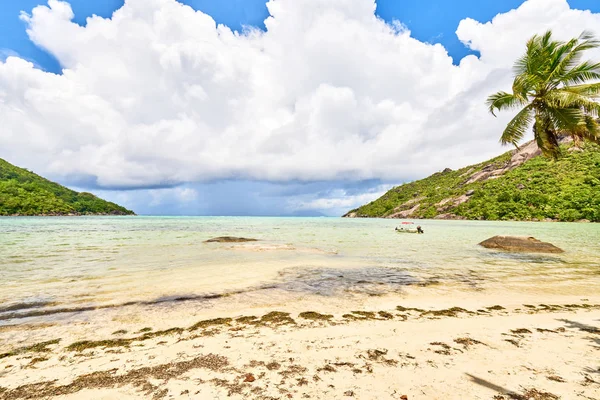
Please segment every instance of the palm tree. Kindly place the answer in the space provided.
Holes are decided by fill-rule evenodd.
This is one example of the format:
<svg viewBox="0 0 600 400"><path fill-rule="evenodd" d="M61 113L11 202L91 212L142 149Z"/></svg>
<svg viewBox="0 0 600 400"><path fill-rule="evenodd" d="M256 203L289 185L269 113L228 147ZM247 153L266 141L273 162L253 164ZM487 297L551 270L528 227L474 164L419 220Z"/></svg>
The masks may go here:
<svg viewBox="0 0 600 400"><path fill-rule="evenodd" d="M587 50L600 47L600 42L589 32L582 33L579 37L566 42L552 40L552 31L547 31L543 36L535 35L527 42L526 53L514 65L515 77L511 93L499 92L490 96L486 101L490 112L495 116L495 110L522 108L505 129L500 140L502 144L514 144L516 148L533 122L534 138L545 156L556 158L560 155L559 136L570 135L575 142L588 141L600 144L600 104L596 101L600 96L600 64L581 60L583 53ZM591 80L595 83L585 83Z"/></svg>

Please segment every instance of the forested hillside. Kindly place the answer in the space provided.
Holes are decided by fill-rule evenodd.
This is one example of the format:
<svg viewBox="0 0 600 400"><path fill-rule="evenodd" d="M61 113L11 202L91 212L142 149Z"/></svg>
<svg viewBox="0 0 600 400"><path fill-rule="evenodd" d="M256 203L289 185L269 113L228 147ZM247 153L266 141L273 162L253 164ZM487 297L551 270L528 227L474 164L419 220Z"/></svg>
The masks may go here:
<svg viewBox="0 0 600 400"><path fill-rule="evenodd" d="M0 158L0 215L4 216L11 215L21 215L25 216L40 215L106 215L133 215L133 212L114 203L108 202L97 197L90 193L79 193L43 178L31 172L13 165Z"/></svg>
<svg viewBox="0 0 600 400"><path fill-rule="evenodd" d="M511 151L491 160L454 171L448 169L434 174L427 178L393 188L380 198L348 213L344 217L428 218L449 219L513 220L544 220L571 221L586 220L600 222L600 147L589 143L580 148L568 142L562 145L562 156L557 161L541 156L534 142L530 142L517 151Z"/></svg>

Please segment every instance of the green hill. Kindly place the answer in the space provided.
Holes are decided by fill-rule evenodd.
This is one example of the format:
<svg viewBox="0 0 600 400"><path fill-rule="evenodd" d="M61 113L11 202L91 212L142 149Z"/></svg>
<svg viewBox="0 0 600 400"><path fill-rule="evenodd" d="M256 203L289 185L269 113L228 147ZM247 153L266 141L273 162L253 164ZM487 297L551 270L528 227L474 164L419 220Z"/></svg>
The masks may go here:
<svg viewBox="0 0 600 400"><path fill-rule="evenodd" d="M600 223L600 147L591 143L579 148L565 142L561 147L564 155L556 161L540 156L536 143L530 142L517 151L511 151L491 160L454 171L447 169L424 179L393 188L380 198L368 204L346 213L345 217L423 218L434 219L517 220L546 220L569 221L588 220Z"/></svg>
<svg viewBox="0 0 600 400"><path fill-rule="evenodd" d="M101 199L90 193L79 193L45 179L31 172L13 165L0 158L0 216L17 215L29 216L40 215L135 215L132 211L113 203Z"/></svg>

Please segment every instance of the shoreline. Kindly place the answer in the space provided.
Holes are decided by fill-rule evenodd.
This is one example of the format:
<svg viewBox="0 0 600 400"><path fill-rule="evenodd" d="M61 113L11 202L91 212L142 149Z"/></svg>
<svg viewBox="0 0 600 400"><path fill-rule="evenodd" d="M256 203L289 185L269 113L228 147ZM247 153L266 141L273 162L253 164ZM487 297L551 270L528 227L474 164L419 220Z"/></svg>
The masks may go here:
<svg viewBox="0 0 600 400"><path fill-rule="evenodd" d="M555 219L549 219L541 220L537 219L523 220L508 220L486 219L482 219L454 218L450 217L446 218L427 218L405 217L382 217L360 216L349 216L346 214L338 218L347 219L371 219L392 220L415 221L457 221L480 222L515 222L548 223L564 223L587 224L600 224L600 221L591 221L586 219L571 221L567 221Z"/></svg>
<svg viewBox="0 0 600 400"><path fill-rule="evenodd" d="M507 220L485 219L451 218L416 218L412 217L400 218L376 217L352 217L344 215L340 216L296 216L292 215L286 216L265 216L255 215L241 216L235 215L231 216L223 215L216 216L206 215L178 215L174 216L168 215L139 215L135 213L129 214L114 214L106 213L104 214L47 214L25 215L16 214L10 215L0 215L0 218L44 217L91 217L96 216L121 217L128 217L137 216L162 218L166 217L197 218L282 218L331 218L342 219L377 220L430 221L456 221L479 222L516 222L539 223L597 224L600 224L600 221L581 220L571 221L566 221L554 219L538 220Z"/></svg>
<svg viewBox="0 0 600 400"><path fill-rule="evenodd" d="M16 214L10 215L0 215L0 218L9 218L32 217L81 217L100 216L119 217L124 216L139 216L135 213L129 214L120 214L102 213L99 214L47 214L25 215Z"/></svg>
<svg viewBox="0 0 600 400"><path fill-rule="evenodd" d="M142 317L134 330L116 321L92 334L83 334L70 325L42 327L38 342L25 342L0 350L0 399L53 398L69 399L100 398L198 398L271 399L279 398L400 399L403 394L410 399L484 398L489 399L529 398L542 399L571 398L594 399L600 391L600 366L597 361L600 337L600 296L524 296L501 302L501 296L473 296L444 299L429 297L392 297L374 300L355 309L328 311L325 306L314 303L312 310L259 308L219 315L204 312L205 320L190 316L153 325ZM22 338L29 328L23 325L13 333ZM6 337L6 327L0 335Z"/></svg>

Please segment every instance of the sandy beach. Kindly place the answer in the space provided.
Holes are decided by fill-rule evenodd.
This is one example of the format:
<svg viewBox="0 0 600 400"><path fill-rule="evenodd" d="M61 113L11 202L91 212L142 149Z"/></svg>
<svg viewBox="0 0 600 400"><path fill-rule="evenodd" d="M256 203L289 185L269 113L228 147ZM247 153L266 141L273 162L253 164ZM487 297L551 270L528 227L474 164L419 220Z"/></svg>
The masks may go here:
<svg viewBox="0 0 600 400"><path fill-rule="evenodd" d="M201 320L179 315L151 327L144 325L144 315L135 323L99 326L91 322L73 325L4 327L0 333L5 344L9 339L13 344L8 352L0 355L0 399L171 399L301 399L306 398L325 399L600 399L600 297L472 294L452 297L422 296L416 292L412 295L382 297L364 302L362 309L328 312L327 305L301 311L302 303L277 310L254 308L244 313L216 316Z"/></svg>

